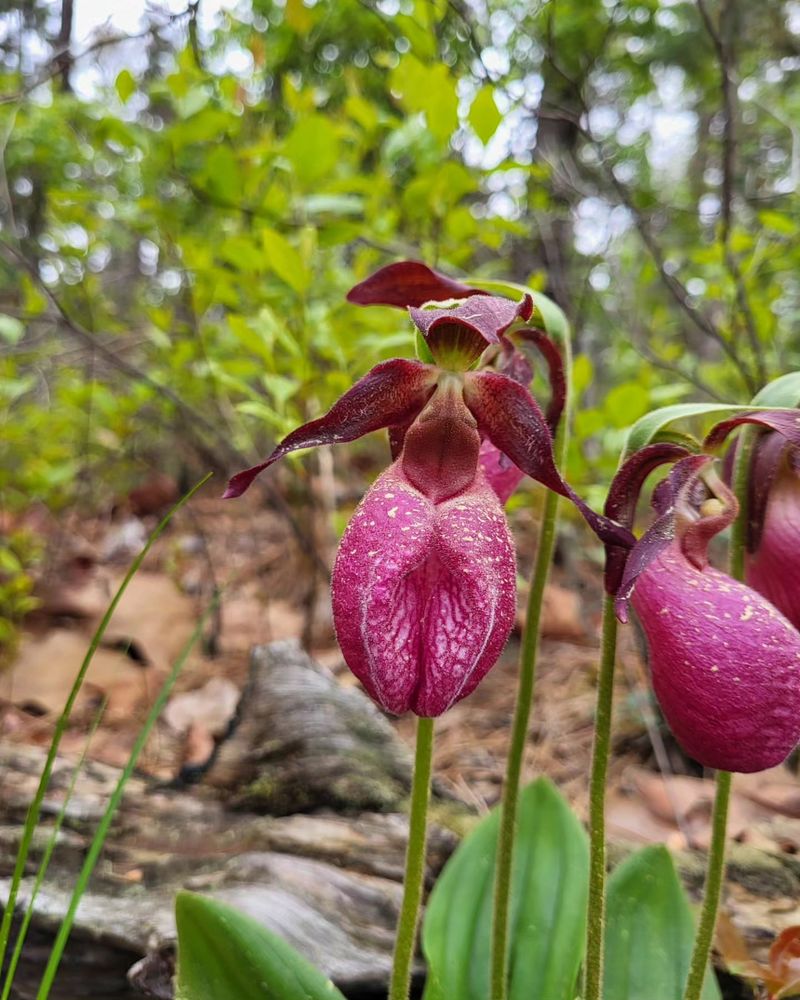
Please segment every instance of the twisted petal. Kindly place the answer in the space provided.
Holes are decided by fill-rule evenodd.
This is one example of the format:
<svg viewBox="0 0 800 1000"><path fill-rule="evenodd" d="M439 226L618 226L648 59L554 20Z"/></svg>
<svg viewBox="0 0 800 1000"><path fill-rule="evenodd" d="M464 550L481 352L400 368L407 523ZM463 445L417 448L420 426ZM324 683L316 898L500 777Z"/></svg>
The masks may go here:
<svg viewBox="0 0 800 1000"><path fill-rule="evenodd" d="M755 553L749 554L746 561L746 582L763 595L787 617L800 630L800 474L785 457L781 469L772 485L763 516L758 546Z"/></svg>
<svg viewBox="0 0 800 1000"><path fill-rule="evenodd" d="M296 429L281 442L264 462L233 475L222 498L234 498L244 493L258 474L292 451L321 445L352 441L374 430L409 422L424 406L434 387L438 373L433 367L415 361L392 359L376 366L349 389L333 406L327 414Z"/></svg>
<svg viewBox="0 0 800 1000"><path fill-rule="evenodd" d="M631 600L647 636L654 689L669 724L685 751L704 766L744 772L758 771L781 763L800 739L800 634L780 612L757 592L709 566L701 571L687 558L676 539L639 576Z"/></svg>
<svg viewBox="0 0 800 1000"><path fill-rule="evenodd" d="M515 612L515 560L508 528L498 501L480 474L467 491L436 505L408 482L398 461L380 477L366 495L343 535L333 574L333 609L337 637L348 665L382 709L397 715L409 709L421 716L437 716L472 691L498 658L513 624Z"/></svg>
<svg viewBox="0 0 800 1000"><path fill-rule="evenodd" d="M715 485L717 503L704 514L699 510L709 491L699 477L712 461L712 457L705 455L689 455L676 463L667 478L661 481L653 492L653 504L658 517L637 542L627 556L621 580L616 589L616 611L620 621L627 622L627 604L639 576L676 537L684 554L701 571L707 563L707 548L709 540L733 522L738 512L738 504L732 492L716 476L707 476ZM699 502L695 504L695 493L699 491Z"/></svg>
<svg viewBox="0 0 800 1000"><path fill-rule="evenodd" d="M610 486L604 509L606 515L629 529L633 529L637 504L645 480L659 465L688 456L687 448L672 443L662 442L649 445L634 453L621 467L615 475ZM605 585L607 593L619 596L626 562L632 561L641 541L631 550L615 546L608 546L605 573ZM623 603L623 622L625 605Z"/></svg>
<svg viewBox="0 0 800 1000"><path fill-rule="evenodd" d="M402 261L385 266L352 288L346 297L349 302L362 305L380 304L404 308L410 306L418 307L427 302L479 296L488 294L446 277L419 261Z"/></svg>
<svg viewBox="0 0 800 1000"><path fill-rule="evenodd" d="M485 371L468 373L465 377L465 401L477 420L479 430L522 471L558 494L570 499L580 511L591 528L605 544L633 547L635 539L628 529L593 511L562 478L555 465L552 437L545 417L528 390L503 374Z"/></svg>

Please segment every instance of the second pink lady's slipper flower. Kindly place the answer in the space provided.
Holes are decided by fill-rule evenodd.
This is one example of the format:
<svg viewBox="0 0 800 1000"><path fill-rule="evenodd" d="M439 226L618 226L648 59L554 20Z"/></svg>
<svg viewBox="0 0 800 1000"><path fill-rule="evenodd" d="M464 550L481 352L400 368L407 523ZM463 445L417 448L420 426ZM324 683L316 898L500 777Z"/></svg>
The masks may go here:
<svg viewBox="0 0 800 1000"><path fill-rule="evenodd" d="M387 267L351 291L349 300L406 305L435 363L395 359L378 364L341 397L325 415L291 432L264 462L231 478L225 497L240 496L259 473L292 451L317 445L351 441L371 431L388 428L394 463L369 489L350 522L341 541L332 578L334 625L346 662L376 702L388 712L437 716L471 692L498 658L513 624L515 611L515 557L500 499L484 471L487 441L504 457L490 455L500 474L509 472L505 462L571 500L604 543L623 548L634 543L630 531L591 510L565 482L555 466L549 418L544 415L526 387L514 378L522 366L504 335L511 328L524 327L534 308L528 295L519 302L475 292L414 262ZM503 359L500 370L470 370L487 351ZM427 299L452 299L459 301L422 309Z"/></svg>
<svg viewBox="0 0 800 1000"><path fill-rule="evenodd" d="M746 581L780 610L796 627L800 630L800 411L790 412L776 410L748 413L719 424L710 434L706 444L717 445L727 434L744 424L751 424L764 429L753 443L748 473Z"/></svg>
<svg viewBox="0 0 800 1000"><path fill-rule="evenodd" d="M732 493L709 468L710 456L690 455L677 462L668 477L654 490L653 501L658 517L629 554L617 588L618 615L625 621L629 599L646 634L654 690L670 727L686 752L706 767L752 773L783 762L800 739L800 633L762 594L708 564L708 542L735 519L738 506ZM641 452L630 460L619 475L631 482L637 464L646 464ZM655 456L660 449L680 450L675 445L657 445L648 450Z"/></svg>

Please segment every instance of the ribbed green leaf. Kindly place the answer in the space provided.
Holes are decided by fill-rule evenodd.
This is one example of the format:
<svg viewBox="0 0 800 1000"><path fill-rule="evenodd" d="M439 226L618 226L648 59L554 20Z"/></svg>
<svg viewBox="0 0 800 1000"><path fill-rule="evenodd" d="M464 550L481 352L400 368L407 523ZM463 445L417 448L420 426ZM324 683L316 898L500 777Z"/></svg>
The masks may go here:
<svg viewBox="0 0 800 1000"><path fill-rule="evenodd" d="M753 398L752 404L774 408L795 408L800 406L800 372L793 372L784 375L774 380L761 389Z"/></svg>
<svg viewBox="0 0 800 1000"><path fill-rule="evenodd" d="M668 851L661 845L644 848L631 856L614 871L608 882L603 1000L681 1000L689 967L695 931L691 908ZM721 995L714 974L709 970L705 979L701 1000L720 1000Z"/></svg>
<svg viewBox="0 0 800 1000"><path fill-rule="evenodd" d="M303 958L289 945L258 922L225 904L197 894L182 892L176 898L176 913L178 933L178 963L176 1000L310 1000L345 1000L342 994L326 977Z"/></svg>
<svg viewBox="0 0 800 1000"><path fill-rule="evenodd" d="M794 408L797 403L764 402L764 395L774 386L776 398L791 398L791 390L800 384L800 373L782 377L787 380L782 386L778 386L783 380L779 379L767 386L756 396L751 404L741 405L714 403L691 403L671 405L652 411L639 419L629 430L621 462L640 449L648 445L672 423L678 420L711 414L723 416L740 412L781 408ZM798 382L792 381L797 376Z"/></svg>
<svg viewBox="0 0 800 1000"><path fill-rule="evenodd" d="M544 777L525 788L520 795L510 928L510 1000L573 1000L576 977L583 953L588 866L588 851L586 833L555 787ZM462 843L445 868L432 893L423 925L423 947L428 963L427 1000L485 1000L489 995L490 941L494 871L500 813L495 809Z"/></svg>

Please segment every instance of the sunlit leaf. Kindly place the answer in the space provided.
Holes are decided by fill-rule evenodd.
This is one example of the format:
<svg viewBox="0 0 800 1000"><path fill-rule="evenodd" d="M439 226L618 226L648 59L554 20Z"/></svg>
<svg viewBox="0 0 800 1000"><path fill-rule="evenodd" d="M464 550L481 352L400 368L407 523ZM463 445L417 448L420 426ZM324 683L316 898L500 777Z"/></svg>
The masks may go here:
<svg viewBox="0 0 800 1000"><path fill-rule="evenodd" d="M471 105L468 118L471 125L480 140L485 144L491 139L503 118L497 106L493 88L487 85L480 89Z"/></svg>
<svg viewBox="0 0 800 1000"><path fill-rule="evenodd" d="M115 88L122 103L126 104L137 88L137 84L135 79L131 72L127 69L123 69L117 76L115 83Z"/></svg>

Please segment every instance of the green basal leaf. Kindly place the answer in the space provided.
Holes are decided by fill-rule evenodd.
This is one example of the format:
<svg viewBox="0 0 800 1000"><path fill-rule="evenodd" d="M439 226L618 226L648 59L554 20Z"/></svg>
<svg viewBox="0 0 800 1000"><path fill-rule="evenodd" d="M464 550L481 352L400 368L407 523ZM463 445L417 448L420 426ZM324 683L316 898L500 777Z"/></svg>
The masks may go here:
<svg viewBox="0 0 800 1000"><path fill-rule="evenodd" d="M660 845L643 848L617 867L609 879L608 885L603 1000L681 1000L689 968L695 932L692 910L669 853L665 847ZM714 974L709 970L705 979L701 1000L722 1000Z"/></svg>
<svg viewBox="0 0 800 1000"><path fill-rule="evenodd" d="M176 1000L310 1000L346 1000L337 988L288 944L252 918L225 904L207 897L182 891L176 898L176 915L178 935L178 960Z"/></svg>
<svg viewBox="0 0 800 1000"><path fill-rule="evenodd" d="M510 1000L530 1000L533 996L550 1000L573 1000L576 979L583 953L588 872L587 834L549 779L541 778L523 790L520 797L510 925ZM496 809L465 838L448 863L432 892L423 924L423 948L429 965L425 1000L484 1000L489 995L490 945L494 873L500 811Z"/></svg>
<svg viewBox="0 0 800 1000"><path fill-rule="evenodd" d="M784 375L767 384L753 397L752 403L757 406L773 408L795 408L800 406L800 372L793 372Z"/></svg>
<svg viewBox="0 0 800 1000"><path fill-rule="evenodd" d="M794 405L781 404L777 402L765 406L762 395L771 387L767 386L756 398L760 401L745 405L714 403L695 403L677 404L657 409L647 414L634 423L628 433L620 464L635 452L653 442L674 421L713 414L721 417L739 412L748 412L784 408L795 409ZM792 383L786 383L786 391L776 389L776 396L789 397L788 387ZM791 375L782 377L790 380ZM777 386L778 379L772 386Z"/></svg>

